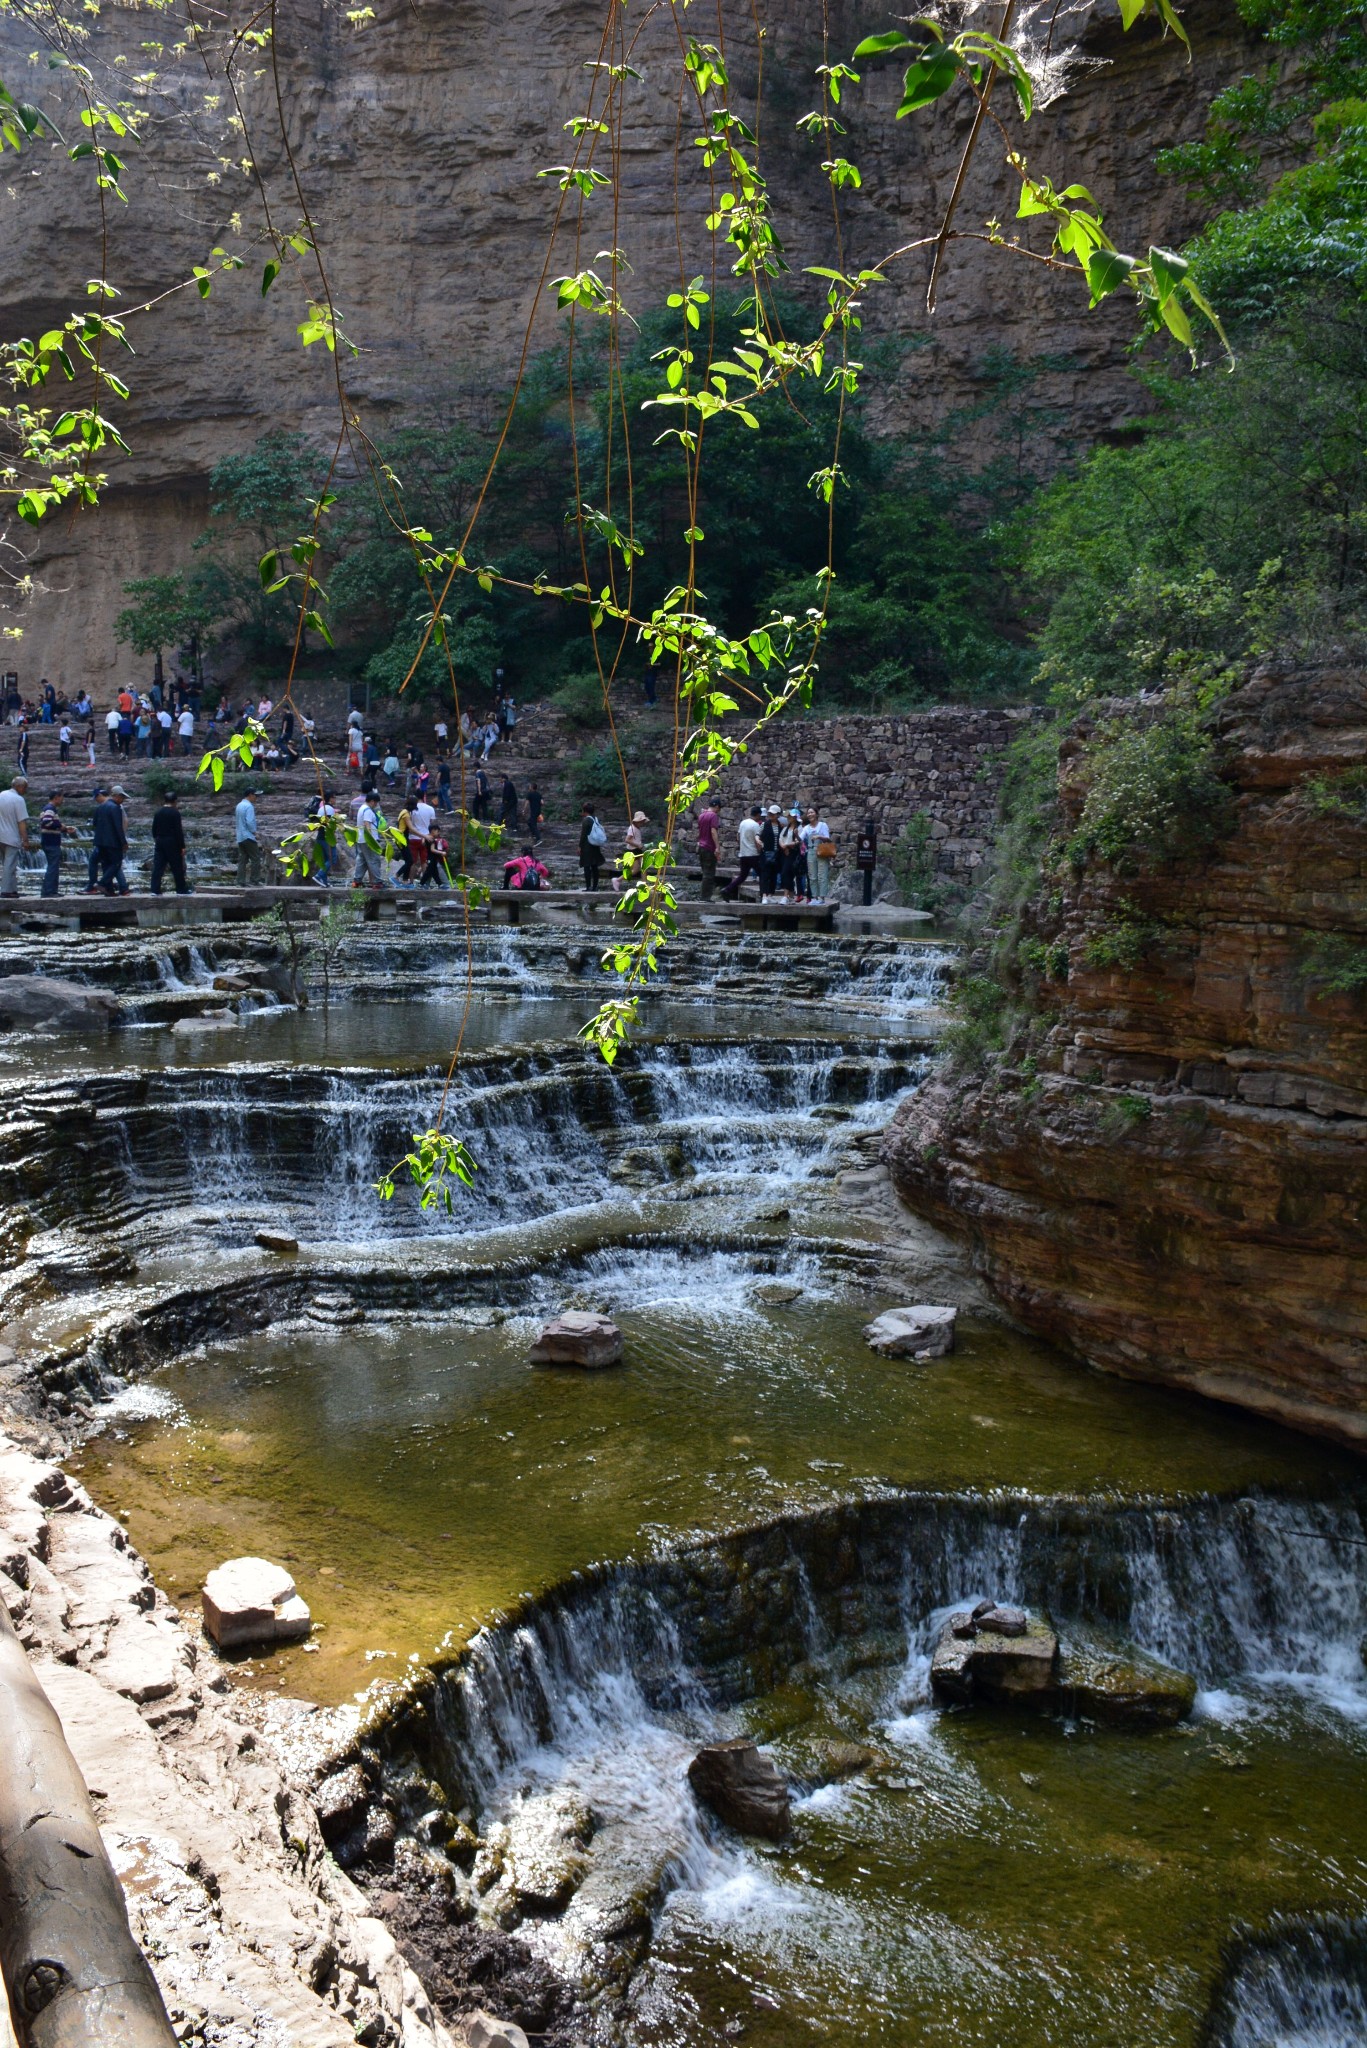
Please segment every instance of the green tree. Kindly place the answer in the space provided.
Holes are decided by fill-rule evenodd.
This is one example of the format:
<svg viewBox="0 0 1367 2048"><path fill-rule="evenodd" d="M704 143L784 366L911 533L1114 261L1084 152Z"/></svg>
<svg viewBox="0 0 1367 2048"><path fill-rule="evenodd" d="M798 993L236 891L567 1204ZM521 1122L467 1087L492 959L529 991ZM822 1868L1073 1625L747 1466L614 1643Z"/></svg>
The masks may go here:
<svg viewBox="0 0 1367 2048"><path fill-rule="evenodd" d="M201 575L178 571L124 582L124 595L131 601L115 616L114 629L116 640L131 646L136 655L155 655L157 679L161 681L164 651L190 644L197 667L202 647L217 614L211 596Z"/></svg>

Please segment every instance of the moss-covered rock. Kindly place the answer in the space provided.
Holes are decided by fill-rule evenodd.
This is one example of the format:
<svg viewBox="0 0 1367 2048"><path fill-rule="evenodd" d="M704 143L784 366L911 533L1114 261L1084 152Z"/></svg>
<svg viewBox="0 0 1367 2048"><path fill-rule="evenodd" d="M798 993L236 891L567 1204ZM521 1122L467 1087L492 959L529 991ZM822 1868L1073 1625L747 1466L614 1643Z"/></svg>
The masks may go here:
<svg viewBox="0 0 1367 2048"><path fill-rule="evenodd" d="M1196 1679L1131 1646L1117 1646L1095 1638L1070 1637L1060 1651L1057 1682L1060 1704L1065 1712L1109 1725L1137 1728L1173 1726L1190 1712L1196 1693Z"/></svg>

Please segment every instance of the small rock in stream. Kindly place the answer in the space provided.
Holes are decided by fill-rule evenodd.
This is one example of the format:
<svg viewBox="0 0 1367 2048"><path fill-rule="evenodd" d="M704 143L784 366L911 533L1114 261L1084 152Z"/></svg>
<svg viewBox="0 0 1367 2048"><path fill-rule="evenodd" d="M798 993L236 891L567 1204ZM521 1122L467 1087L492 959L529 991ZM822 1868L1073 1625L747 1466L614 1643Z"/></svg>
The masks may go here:
<svg viewBox="0 0 1367 2048"><path fill-rule="evenodd" d="M786 1784L771 1762L750 1738L737 1738L703 1747L688 1766L688 1779L697 1797L736 1831L777 1840L786 1836L790 1823L790 1795Z"/></svg>
<svg viewBox="0 0 1367 2048"><path fill-rule="evenodd" d="M311 1613L296 1589L294 1579L284 1567L254 1556L232 1559L208 1574L203 1591L203 1617L205 1632L220 1650L248 1644L297 1641L311 1634Z"/></svg>
<svg viewBox="0 0 1367 2048"><path fill-rule="evenodd" d="M593 1311L568 1310L543 1327L529 1354L532 1363L572 1365L589 1368L605 1367L620 1362L623 1355L623 1338L619 1327L607 1316Z"/></svg>
<svg viewBox="0 0 1367 2048"><path fill-rule="evenodd" d="M287 1234L265 1229L260 1229L255 1232L254 1241L260 1248L277 1253L284 1254L297 1253L300 1248L298 1239Z"/></svg>
<svg viewBox="0 0 1367 2048"><path fill-rule="evenodd" d="M797 1283L775 1280L758 1283L752 1289L753 1298L761 1304L773 1306L786 1306L798 1300L804 1292L803 1287Z"/></svg>
<svg viewBox="0 0 1367 2048"><path fill-rule="evenodd" d="M908 1356L919 1359L941 1356L953 1351L957 1308L941 1305L911 1305L886 1311L864 1327L864 1338L871 1348L885 1356Z"/></svg>

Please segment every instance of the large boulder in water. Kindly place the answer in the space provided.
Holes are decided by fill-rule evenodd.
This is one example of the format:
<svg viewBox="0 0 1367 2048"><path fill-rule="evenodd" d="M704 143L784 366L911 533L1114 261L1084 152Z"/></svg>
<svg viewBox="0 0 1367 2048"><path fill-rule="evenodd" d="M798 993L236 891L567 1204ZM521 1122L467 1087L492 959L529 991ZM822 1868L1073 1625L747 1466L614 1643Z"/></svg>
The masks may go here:
<svg viewBox="0 0 1367 2048"><path fill-rule="evenodd" d="M297 1592L292 1576L281 1566L260 1558L247 1556L233 1559L209 1573L203 1591L203 1618L205 1631L219 1649L302 1640L311 1633L311 1612Z"/></svg>
<svg viewBox="0 0 1367 2048"><path fill-rule="evenodd" d="M790 1822L790 1795L786 1784L774 1766L748 1737L708 1745L699 1751L688 1768L688 1779L697 1797L730 1826L743 1833L778 1839L787 1834Z"/></svg>
<svg viewBox="0 0 1367 2048"><path fill-rule="evenodd" d="M594 1311L566 1310L542 1329L529 1354L532 1363L570 1365L591 1368L603 1367L620 1362L623 1355L623 1338L619 1328L608 1316Z"/></svg>
<svg viewBox="0 0 1367 2048"><path fill-rule="evenodd" d="M864 1338L871 1348L886 1356L908 1356L920 1359L945 1355L953 1349L957 1311L955 1307L939 1305L912 1305L889 1310L876 1318L865 1327Z"/></svg>
<svg viewBox="0 0 1367 2048"><path fill-rule="evenodd" d="M1196 1695L1196 1679L1131 1646L1119 1647L1070 1635L1061 1651L1058 1673L1059 1700L1065 1712L1108 1725L1139 1728L1174 1726L1191 1711Z"/></svg>
<svg viewBox="0 0 1367 2048"><path fill-rule="evenodd" d="M1037 1701L1052 1699L1055 1693L1058 1639L1046 1618L1018 1609L1000 1607L986 1600L971 1612L952 1615L944 1624L931 1659L931 1687L937 1698L961 1704L977 1698L1012 1701L1033 1697Z"/></svg>
<svg viewBox="0 0 1367 2048"><path fill-rule="evenodd" d="M9 1027L38 1026L65 1031L106 1032L118 1023L121 1013L120 1001L112 992L64 980L36 975L0 976L0 1025Z"/></svg>

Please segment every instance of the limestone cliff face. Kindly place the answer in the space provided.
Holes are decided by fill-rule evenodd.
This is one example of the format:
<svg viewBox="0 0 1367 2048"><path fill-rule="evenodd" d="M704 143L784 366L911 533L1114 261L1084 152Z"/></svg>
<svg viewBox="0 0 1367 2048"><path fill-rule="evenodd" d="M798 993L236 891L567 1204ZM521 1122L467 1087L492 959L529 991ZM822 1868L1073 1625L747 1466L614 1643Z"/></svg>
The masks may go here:
<svg viewBox="0 0 1367 2048"><path fill-rule="evenodd" d="M279 50L290 139L348 329L366 353L348 369L349 388L372 431L434 404L483 414L508 386L546 248L555 190L535 173L565 154L564 122L582 110L604 11L590 1L377 0L374 21L358 33L325 0L292 0L279 11ZM337 425L332 363L296 339L302 296L285 278L262 300L259 249L244 272L217 284L208 303L183 293L136 327L127 457L111 465L112 490L100 513L57 522L43 534L40 593L17 658L25 676L105 683L121 661L109 627L125 578L176 565L202 527L212 464L275 425L306 431L330 447ZM989 393L993 350L1037 369L1018 402L1042 445L1055 435L1075 453L1131 416L1141 396L1124 371L1132 317L1117 299L1089 316L1082 291L1039 265L967 244L952 252L933 320L925 316L925 259L898 264L868 301L866 334L905 342L899 365L872 382L875 419L905 427L940 427L959 408L958 442L971 456L1013 459L998 417L974 415ZM1196 63L1148 24L1122 36L1114 0L1086 0L1084 44L1093 66L1024 132L1032 165L1062 181L1083 169L1123 247L1179 240L1197 224L1180 192L1153 172L1155 149L1199 130L1210 93L1247 67L1250 51L1229 8L1200 0L1190 10ZM257 219L225 103L188 55L155 100L146 147L128 153L128 208L113 206L108 273L131 303L178 281L217 244L231 243L233 215ZM939 223L966 135L967 115L893 122L899 72L870 65L863 89L841 105L865 186L845 201L847 259L870 263ZM0 191L0 304L6 333L35 333L62 315L101 266L88 177L55 145L31 150ZM628 303L654 305L680 274L674 219L678 60L672 9L644 15L626 124L621 241L633 265ZM810 0L766 0L763 149L796 286L804 264L833 261L829 192L819 170L820 147L796 134L821 57L821 10ZM104 86L116 86L111 57L149 36L146 10L114 5L99 15L87 54ZM686 273L710 270L700 170L685 127L681 179ZM1016 196L987 151L967 181L959 222L1010 221ZM246 97L279 220L296 221L262 75ZM869 0L836 0L829 11L832 58L892 18ZM747 6L727 31L741 104L753 95L753 35ZM28 47L12 20L0 22L4 76ZM607 202L597 201L587 256L612 236ZM549 275L578 266L568 233L553 250Z"/></svg>
<svg viewBox="0 0 1367 2048"><path fill-rule="evenodd" d="M883 1150L900 1194L914 1209L967 1238L995 1293L1022 1322L1104 1369L1228 1400L1367 1450L1367 998L1318 993L1304 969L1317 934L1367 934L1367 824L1321 812L1306 780L1361 764L1367 745L1367 682L1359 672L1283 673L1265 669L1232 696L1222 721L1238 821L1230 839L1200 871L1176 865L1139 878L1089 872L1050 926L1069 947L1068 983L1047 992L1053 1019L1034 1073L1007 1064L984 1077L942 1078L912 1098L891 1126ZM1082 949L1117 914L1161 926L1161 936L1134 972L1088 968Z"/></svg>

